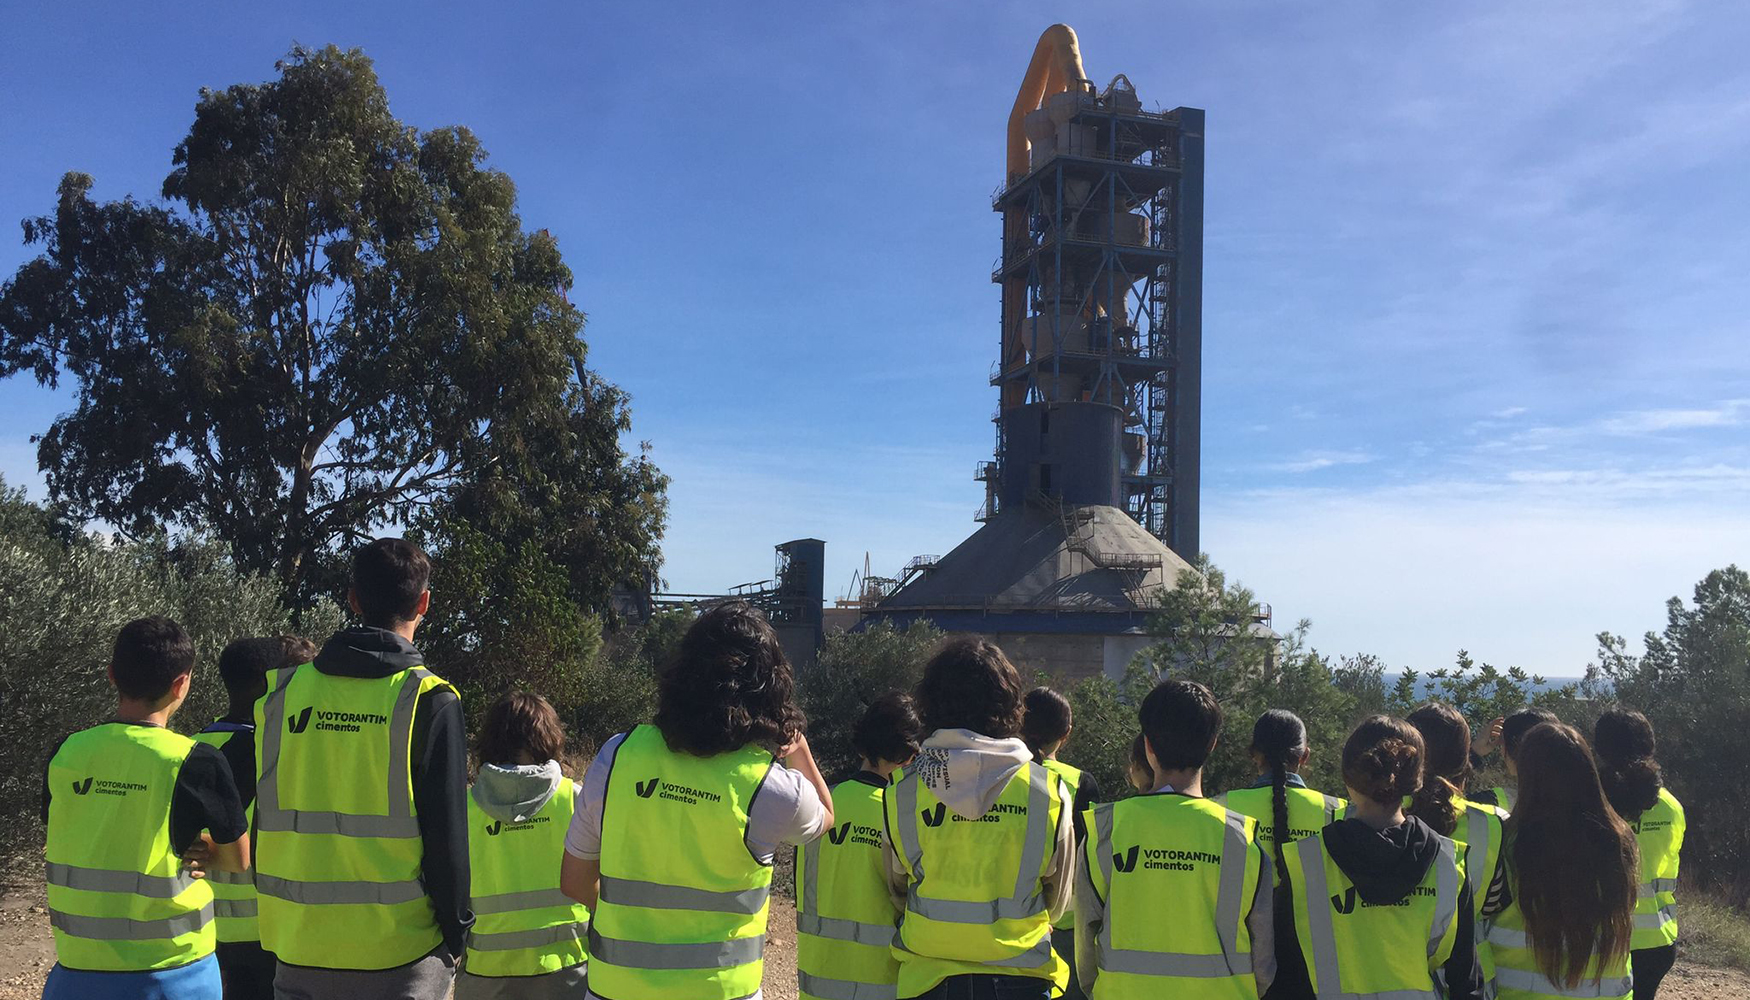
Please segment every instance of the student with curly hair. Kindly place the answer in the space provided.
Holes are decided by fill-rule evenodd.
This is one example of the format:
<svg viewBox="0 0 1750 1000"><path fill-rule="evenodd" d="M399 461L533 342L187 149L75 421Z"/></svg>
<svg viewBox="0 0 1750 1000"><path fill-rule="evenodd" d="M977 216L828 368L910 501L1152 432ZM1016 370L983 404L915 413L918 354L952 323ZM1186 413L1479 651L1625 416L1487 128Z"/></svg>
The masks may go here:
<svg viewBox="0 0 1750 1000"><path fill-rule="evenodd" d="M1628 1000L1632 993L1629 964L1640 871L1635 834L1609 804L1591 750L1577 729L1560 723L1544 723L1525 733L1516 750L1520 796L1506 826L1507 892L1499 909L1490 907L1488 938L1496 959L1496 980L1501 1000L1541 1000L1570 997Z"/></svg>
<svg viewBox="0 0 1750 1000"><path fill-rule="evenodd" d="M594 912L589 936L590 993L611 1000L733 1000L760 995L773 858L780 845L799 846L817 838L833 824L831 794L808 748L802 713L795 703L792 671L770 623L748 602L734 600L707 610L688 628L675 659L660 673L655 721L609 739L588 769L565 843L560 888Z"/></svg>
<svg viewBox="0 0 1750 1000"><path fill-rule="evenodd" d="M1297 843L1286 857L1296 932L1313 994L1320 998L1381 994L1474 1000L1484 995L1474 942L1474 911L1458 847L1418 818L1404 815L1403 802L1421 789L1425 749L1422 735L1405 720L1375 715L1361 722L1344 744L1341 761L1352 813Z"/></svg>
<svg viewBox="0 0 1750 1000"><path fill-rule="evenodd" d="M885 799L890 889L905 911L893 946L899 963L898 998L1044 1000L1066 988L1070 970L1050 945L1051 924L1068 907L1075 865L1071 794L1066 784L1038 762L1021 738L1025 694L1015 667L995 644L975 638L955 638L944 644L929 661L914 695L927 735L915 760Z"/></svg>
<svg viewBox="0 0 1750 1000"><path fill-rule="evenodd" d="M1635 1000L1653 1000L1662 980L1674 963L1678 929L1675 890L1686 823L1683 807L1665 786L1657 760L1653 726L1642 713L1624 708L1612 708L1597 719L1593 739L1603 789L1614 810L1634 829L1640 855L1640 889L1635 913L1630 955Z"/></svg>

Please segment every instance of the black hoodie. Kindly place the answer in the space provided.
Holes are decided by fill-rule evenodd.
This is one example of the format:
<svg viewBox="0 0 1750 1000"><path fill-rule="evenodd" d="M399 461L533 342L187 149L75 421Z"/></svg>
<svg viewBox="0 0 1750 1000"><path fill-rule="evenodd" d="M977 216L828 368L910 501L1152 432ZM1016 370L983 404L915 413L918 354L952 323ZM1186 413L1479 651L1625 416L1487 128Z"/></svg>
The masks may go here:
<svg viewBox="0 0 1750 1000"><path fill-rule="evenodd" d="M1371 904L1393 904L1407 897L1424 879L1439 854L1438 834L1420 819L1408 816L1403 824L1379 831L1358 819L1340 820L1325 827L1322 834L1326 852L1354 885L1362 901ZM1479 1000L1483 994L1483 977L1477 960L1474 930L1474 905L1468 884L1461 880L1456 939L1451 957L1443 967L1448 1000ZM1299 964L1299 983L1283 984L1280 970L1278 984L1283 990L1272 989L1270 997L1313 996L1304 961Z"/></svg>
<svg viewBox="0 0 1750 1000"><path fill-rule="evenodd" d="M423 842L422 879L447 948L455 958L463 954L467 932L472 924L467 829L467 744L464 716L456 693L439 687L423 693L415 708L411 746L412 795ZM335 677L382 678L425 663L418 648L392 631L361 625L340 632L329 639L312 663L317 671Z"/></svg>

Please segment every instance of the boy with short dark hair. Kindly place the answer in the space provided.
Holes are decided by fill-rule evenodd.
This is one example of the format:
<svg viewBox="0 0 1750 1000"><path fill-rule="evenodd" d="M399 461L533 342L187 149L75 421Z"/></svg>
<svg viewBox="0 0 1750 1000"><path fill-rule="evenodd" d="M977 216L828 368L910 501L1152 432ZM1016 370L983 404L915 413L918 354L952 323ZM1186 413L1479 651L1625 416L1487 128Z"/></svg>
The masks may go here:
<svg viewBox="0 0 1750 1000"><path fill-rule="evenodd" d="M1157 787L1149 793L1087 811L1085 863L1076 890L1078 977L1093 1000L1172 995L1254 1000L1269 989L1275 974L1272 889L1274 872L1256 840L1256 822L1202 796L1202 770L1218 739L1223 715L1213 695L1200 683L1167 679L1148 694L1138 712L1147 756Z"/></svg>
<svg viewBox="0 0 1750 1000"><path fill-rule="evenodd" d="M119 632L107 674L119 694L115 719L66 737L48 763L43 794L49 907L58 960L45 985L44 1000L116 1000L168 996L198 1000L221 1000L221 979L214 953L213 896L207 881L184 867L183 854L204 856L208 870L243 872L251 860L244 809L229 766L221 752L168 730L166 724L188 695L196 655L187 632L169 618L151 617L130 622Z"/></svg>
<svg viewBox="0 0 1750 1000"><path fill-rule="evenodd" d="M266 696L255 707L258 785L255 812L256 881L262 945L278 959L274 989L279 1000L320 1000L350 996L391 996L436 1000L448 997L471 922L467 827L467 748L463 715L455 689L427 668L413 638L429 607L431 565L423 550L402 538L380 538L354 551L348 603L362 623L333 635L311 662L270 674Z"/></svg>
<svg viewBox="0 0 1750 1000"><path fill-rule="evenodd" d="M218 668L229 698L228 711L195 736L195 741L218 749L231 766L245 810L252 820L256 785L253 704L266 694L266 673L286 665L285 646L280 637L254 637L232 640L219 655ZM217 873L211 876L214 899L217 952L226 1000L271 1000L275 968L275 957L261 948L253 873Z"/></svg>

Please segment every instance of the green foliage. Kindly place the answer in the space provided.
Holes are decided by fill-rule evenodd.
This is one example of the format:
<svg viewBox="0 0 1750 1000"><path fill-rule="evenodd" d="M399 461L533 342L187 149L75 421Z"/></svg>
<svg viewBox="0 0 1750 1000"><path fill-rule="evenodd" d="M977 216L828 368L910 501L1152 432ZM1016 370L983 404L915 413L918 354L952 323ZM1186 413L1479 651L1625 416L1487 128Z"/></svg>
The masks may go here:
<svg viewBox="0 0 1750 1000"><path fill-rule="evenodd" d="M345 549L384 526L421 524L442 549L475 542L450 524L460 518L502 542L458 557L473 562L494 551L518 561L533 547L563 571L572 600L599 612L616 582L645 580L655 565L666 481L644 458L628 459L619 442L630 423L625 395L584 368L583 315L564 296L573 279L550 235L524 230L510 177L489 167L477 137L462 126L419 131L395 119L368 57L331 47L294 50L269 82L203 92L157 203L93 201L89 175L66 174L54 213L24 221L25 240L43 250L0 286L0 377L27 371L43 384L74 381L78 405L40 437L38 459L54 496L79 520L99 519L131 539L167 529L211 530L246 571L272 573L294 599L341 591ZM505 638L486 625L456 625L464 640L489 646ZM545 582L531 580L512 589L545 593Z"/></svg>
<svg viewBox="0 0 1750 1000"><path fill-rule="evenodd" d="M1127 773L1130 745L1137 730L1135 705L1125 700L1117 683L1103 676L1083 678L1065 692L1072 705L1073 729L1068 742L1058 755L1060 759L1092 776L1105 799L1114 800L1134 794Z"/></svg>
<svg viewBox="0 0 1750 1000"><path fill-rule="evenodd" d="M566 722L575 755L590 756L611 736L652 720L655 712L657 672L672 660L681 639L694 617L691 611L659 612L642 625L610 634L592 664L580 676L575 704L559 708Z"/></svg>
<svg viewBox="0 0 1750 1000"><path fill-rule="evenodd" d="M50 512L0 483L0 633L8 637L0 647L0 798L8 807L0 817L0 859L14 861L40 846L41 829L36 812L43 764L64 735L102 721L113 713L116 699L104 673L115 633L127 620L162 613L180 622L196 640L197 666L191 697L172 723L180 731L194 732L223 712L226 698L213 664L224 644L239 636L276 634L300 628L321 638L340 624L338 609L326 601L312 605L296 623L280 604L277 581L238 569L221 543L199 536L172 543L160 534L136 542L114 542L91 536L64 533ZM9 871L35 871L12 864Z"/></svg>
<svg viewBox="0 0 1750 1000"><path fill-rule="evenodd" d="M1684 874L1721 892L1738 905L1750 899L1750 787L1740 778L1750 767L1750 753L1742 736L1750 713L1750 574L1734 565L1712 572L1695 586L1691 605L1674 596L1668 603L1665 630L1645 635L1643 655L1631 654L1624 639L1606 632L1599 636L1598 662L1588 668L1583 692L1601 701L1611 699L1645 712L1654 725L1659 744L1658 757L1673 793L1685 804L1689 828L1684 848Z"/></svg>
<svg viewBox="0 0 1750 1000"><path fill-rule="evenodd" d="M917 622L902 630L881 622L857 633L835 632L828 635L815 669L799 679L801 702L809 721L808 730L809 745L824 773L830 776L855 767L859 759L850 744L851 729L871 701L890 690L912 691L922 676L923 667L945 634L928 623Z"/></svg>

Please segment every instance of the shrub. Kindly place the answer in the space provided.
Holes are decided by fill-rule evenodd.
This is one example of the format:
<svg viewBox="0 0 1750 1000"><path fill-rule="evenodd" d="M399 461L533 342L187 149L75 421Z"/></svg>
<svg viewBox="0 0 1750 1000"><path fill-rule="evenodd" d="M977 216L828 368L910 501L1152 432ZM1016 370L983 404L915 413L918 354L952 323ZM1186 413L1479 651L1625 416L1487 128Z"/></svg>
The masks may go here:
<svg viewBox="0 0 1750 1000"><path fill-rule="evenodd" d="M850 744L851 728L871 701L889 690L913 691L922 674L923 665L945 634L929 623L919 622L900 630L887 623L877 623L860 632L835 632L828 635L815 669L799 677L800 697L808 720L808 740L820 768L830 778L855 768L859 759Z"/></svg>
<svg viewBox="0 0 1750 1000"><path fill-rule="evenodd" d="M277 581L238 571L221 544L198 536L174 542L160 536L137 542L114 541L70 531L51 511L0 485L0 635L0 745L0 858L12 874L33 878L37 865L16 863L41 849L42 827L38 817L43 765L65 735L102 721L113 713L116 700L104 674L115 633L127 621L150 614L165 614L181 623L194 637L198 659L191 696L171 724L181 732L196 732L224 710L226 698L213 664L224 645L235 637L303 630L320 640L339 625L339 610L325 601L305 611L298 622L280 605Z"/></svg>

